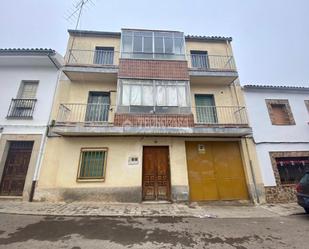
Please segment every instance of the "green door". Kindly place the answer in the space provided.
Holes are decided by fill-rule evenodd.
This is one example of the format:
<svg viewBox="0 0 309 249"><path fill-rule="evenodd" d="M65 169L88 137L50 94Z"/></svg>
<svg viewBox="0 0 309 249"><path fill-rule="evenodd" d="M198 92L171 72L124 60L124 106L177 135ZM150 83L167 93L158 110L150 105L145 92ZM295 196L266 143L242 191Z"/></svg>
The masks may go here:
<svg viewBox="0 0 309 249"><path fill-rule="evenodd" d="M213 95L206 95L198 94L200 95L195 95L195 103L196 109L197 123L206 124L212 124L217 123L217 116L215 104Z"/></svg>
<svg viewBox="0 0 309 249"><path fill-rule="evenodd" d="M87 107L85 121L100 122L107 122L108 120L110 101L109 93L101 92L90 92L89 94Z"/></svg>

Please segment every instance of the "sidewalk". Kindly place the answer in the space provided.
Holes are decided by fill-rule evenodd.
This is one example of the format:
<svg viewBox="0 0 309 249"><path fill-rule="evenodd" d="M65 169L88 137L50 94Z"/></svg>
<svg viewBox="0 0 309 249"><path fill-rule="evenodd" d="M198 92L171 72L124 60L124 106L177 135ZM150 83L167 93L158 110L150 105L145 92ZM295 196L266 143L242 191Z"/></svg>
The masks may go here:
<svg viewBox="0 0 309 249"><path fill-rule="evenodd" d="M286 216L296 214L304 213L302 208L301 208L295 203L287 204L265 205L256 206L206 205L166 204L146 204L124 203L105 203L87 202L59 203L33 202L27 202L7 200L0 200L0 213L28 215L59 216L112 216L117 217L121 216L142 217L158 217L163 216L188 217L211 218L252 218L271 217Z"/></svg>

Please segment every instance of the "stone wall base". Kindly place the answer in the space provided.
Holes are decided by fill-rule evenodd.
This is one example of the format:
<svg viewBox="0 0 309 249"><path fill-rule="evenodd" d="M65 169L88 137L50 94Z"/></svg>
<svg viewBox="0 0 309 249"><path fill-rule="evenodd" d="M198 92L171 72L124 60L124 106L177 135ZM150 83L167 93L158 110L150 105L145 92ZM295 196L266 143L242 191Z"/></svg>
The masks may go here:
<svg viewBox="0 0 309 249"><path fill-rule="evenodd" d="M60 202L62 201L69 202L79 201L84 202L91 201L114 202L132 202L132 203L141 201L141 187L110 187L108 188L50 188L38 189L35 191L34 200L37 201Z"/></svg>
<svg viewBox="0 0 309 249"><path fill-rule="evenodd" d="M295 185L289 185L287 186L281 186L265 187L266 198L266 202L269 203L282 203L295 202L297 201L296 194Z"/></svg>
<svg viewBox="0 0 309 249"><path fill-rule="evenodd" d="M61 202L71 202L75 201L86 202L88 201L109 202L139 203L142 202L142 187L138 186L134 187L116 187L94 188L42 188L36 189L34 197L34 201ZM181 202L188 201L188 186L172 186L171 197L173 202Z"/></svg>

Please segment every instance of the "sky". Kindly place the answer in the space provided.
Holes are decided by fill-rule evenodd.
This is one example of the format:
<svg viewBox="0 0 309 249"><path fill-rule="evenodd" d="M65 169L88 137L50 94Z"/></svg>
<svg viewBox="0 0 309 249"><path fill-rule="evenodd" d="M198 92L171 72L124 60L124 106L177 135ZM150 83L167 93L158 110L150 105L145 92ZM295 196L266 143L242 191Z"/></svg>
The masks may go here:
<svg viewBox="0 0 309 249"><path fill-rule="evenodd" d="M309 86L309 0L151 0L92 0L95 5L89 4L83 13L79 29L106 31L118 31L122 28L135 28L179 30L192 35L208 35L229 36L233 37L232 46L240 77L241 84L290 85ZM0 48L23 47L27 48L42 47L52 48L64 55L68 37L67 29L76 27L74 19L68 21L65 17L74 10L74 5L78 0L0 0Z"/></svg>

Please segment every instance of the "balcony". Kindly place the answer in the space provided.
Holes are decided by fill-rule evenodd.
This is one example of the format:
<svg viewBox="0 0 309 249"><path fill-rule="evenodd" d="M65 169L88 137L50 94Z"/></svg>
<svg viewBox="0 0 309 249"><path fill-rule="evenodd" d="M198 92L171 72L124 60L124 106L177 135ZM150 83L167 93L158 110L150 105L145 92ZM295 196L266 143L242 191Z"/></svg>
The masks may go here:
<svg viewBox="0 0 309 249"><path fill-rule="evenodd" d="M224 85L232 83L238 76L237 70L233 56L212 55L202 54L188 54L189 62L189 67L190 67L189 71L190 79L192 83L203 83L207 82L215 84L219 84Z"/></svg>
<svg viewBox="0 0 309 249"><path fill-rule="evenodd" d="M113 121L114 106L107 104L77 104L73 103L71 104L60 104L58 115L56 121L56 126L105 126L112 125Z"/></svg>
<svg viewBox="0 0 309 249"><path fill-rule="evenodd" d="M209 135L224 136L243 136L251 133L251 129L248 125L245 107L232 107L214 106L210 107L202 106L192 108L193 112L187 109L176 107L165 107L165 111L150 111L146 108L143 112L140 108L137 112L136 106L126 107L125 113L122 105L121 108L106 104L61 104L59 110L57 118L52 129L52 133L65 136L84 136L111 135L117 136L126 135L156 135L160 136L164 135L173 136L205 136Z"/></svg>
<svg viewBox="0 0 309 249"><path fill-rule="evenodd" d="M70 49L66 57L66 61L65 66L63 69L64 73L73 81L87 80L90 81L104 81L108 82L115 81L116 83L118 70L119 52L111 50L90 50Z"/></svg>
<svg viewBox="0 0 309 249"><path fill-rule="evenodd" d="M12 99L9 108L7 116L8 119L31 119L33 118L33 114L37 100L35 99Z"/></svg>
<svg viewBox="0 0 309 249"><path fill-rule="evenodd" d="M198 127L208 126L209 127L213 126L230 127L248 127L248 121L245 107L233 106L194 106L195 122L195 126Z"/></svg>

